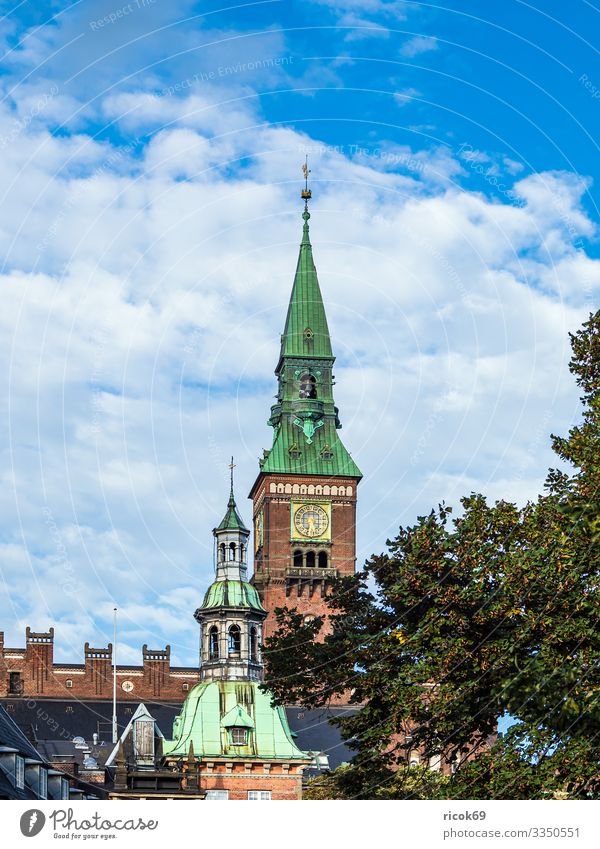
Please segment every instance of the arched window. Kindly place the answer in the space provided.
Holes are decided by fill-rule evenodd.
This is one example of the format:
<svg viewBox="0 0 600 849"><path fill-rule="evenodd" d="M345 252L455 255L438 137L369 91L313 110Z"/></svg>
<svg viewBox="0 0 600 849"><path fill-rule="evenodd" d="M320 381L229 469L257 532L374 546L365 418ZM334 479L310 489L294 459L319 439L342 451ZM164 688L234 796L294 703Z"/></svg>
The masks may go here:
<svg viewBox="0 0 600 849"><path fill-rule="evenodd" d="M315 553L311 551L306 553L306 566L309 568L313 568L315 565Z"/></svg>
<svg viewBox="0 0 600 849"><path fill-rule="evenodd" d="M224 543L219 544L219 560L221 561L225 561L226 557L226 547Z"/></svg>
<svg viewBox="0 0 600 849"><path fill-rule="evenodd" d="M217 626L212 626L209 631L209 659L217 659L219 656L219 641L218 630Z"/></svg>
<svg viewBox="0 0 600 849"><path fill-rule="evenodd" d="M239 655L241 651L241 631L238 625L231 625L228 634L228 653L231 655Z"/></svg>
<svg viewBox="0 0 600 849"><path fill-rule="evenodd" d="M295 550L293 556L293 564L294 568L302 568L303 564L303 554L301 550Z"/></svg>
<svg viewBox="0 0 600 849"><path fill-rule="evenodd" d="M252 626L250 629L250 660L256 662L258 659L258 636L256 627Z"/></svg>
<svg viewBox="0 0 600 849"><path fill-rule="evenodd" d="M245 562L245 547L242 543L240 546L240 560L241 562Z"/></svg>
<svg viewBox="0 0 600 849"><path fill-rule="evenodd" d="M327 568L328 564L328 557L327 552L321 550L318 554L318 566L321 568Z"/></svg>
<svg viewBox="0 0 600 849"><path fill-rule="evenodd" d="M300 381L299 397L312 399L317 397L316 386L316 381L314 376L306 373L301 376Z"/></svg>
<svg viewBox="0 0 600 849"><path fill-rule="evenodd" d="M229 558L230 562L235 560L236 552L236 546L234 542L231 542L229 546Z"/></svg>

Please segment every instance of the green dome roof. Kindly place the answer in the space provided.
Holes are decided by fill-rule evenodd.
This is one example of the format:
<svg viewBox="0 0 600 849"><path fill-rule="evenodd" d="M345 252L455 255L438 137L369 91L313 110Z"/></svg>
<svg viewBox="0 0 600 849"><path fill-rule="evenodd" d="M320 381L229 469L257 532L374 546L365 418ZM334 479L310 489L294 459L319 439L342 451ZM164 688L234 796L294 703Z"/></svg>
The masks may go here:
<svg viewBox="0 0 600 849"><path fill-rule="evenodd" d="M205 609L223 607L253 609L261 612L265 612L260 600L258 593L254 586L247 582L235 580L221 580L214 582L208 589L199 609Z"/></svg>
<svg viewBox="0 0 600 849"><path fill-rule="evenodd" d="M272 705L270 693L261 691L258 682L242 681L199 682L189 693L178 716L174 720L172 740L163 740L163 754L167 757L184 757L188 755L192 743L195 757L258 758L309 761L312 754L301 751L295 743L283 708ZM229 732L232 727L246 727L249 731L247 745L234 745Z"/></svg>

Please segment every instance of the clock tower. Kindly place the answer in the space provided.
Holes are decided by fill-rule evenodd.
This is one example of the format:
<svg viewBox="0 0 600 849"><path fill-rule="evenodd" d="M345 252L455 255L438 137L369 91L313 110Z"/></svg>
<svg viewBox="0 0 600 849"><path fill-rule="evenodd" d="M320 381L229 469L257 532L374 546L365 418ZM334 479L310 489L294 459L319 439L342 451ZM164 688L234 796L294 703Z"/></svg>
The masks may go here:
<svg viewBox="0 0 600 849"><path fill-rule="evenodd" d="M334 377L332 372L334 361L327 321L310 242L308 200L312 194L306 185L302 195L305 201L303 236L276 369L278 390L268 423L273 429L273 443L259 462L260 470L250 494L253 502L255 572L252 580L268 613L264 628L265 637L273 632L275 625L274 608L286 606L296 608L307 617L326 614L325 596L333 578L354 574L356 554L355 532L357 487L362 474L339 437L341 425L333 395Z"/></svg>

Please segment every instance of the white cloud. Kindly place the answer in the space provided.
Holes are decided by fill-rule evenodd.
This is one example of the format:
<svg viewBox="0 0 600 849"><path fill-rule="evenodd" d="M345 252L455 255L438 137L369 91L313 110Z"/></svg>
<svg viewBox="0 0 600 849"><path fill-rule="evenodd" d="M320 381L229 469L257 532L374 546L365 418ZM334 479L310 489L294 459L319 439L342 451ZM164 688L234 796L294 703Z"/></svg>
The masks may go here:
<svg viewBox="0 0 600 849"><path fill-rule="evenodd" d="M422 96L422 92L413 87L409 87L395 93L394 98L397 104L401 106L404 106L413 101L413 100Z"/></svg>
<svg viewBox="0 0 600 849"><path fill-rule="evenodd" d="M437 39L429 36L414 36L405 42L400 49L400 53L403 57L412 58L423 53L437 50L439 45L438 44Z"/></svg>
<svg viewBox="0 0 600 849"><path fill-rule="evenodd" d="M336 353L337 395L345 440L366 476L361 486L359 544L363 555L383 548L386 536L443 498L453 501L472 488L518 500L534 496L552 459L545 433L566 431L578 414L577 390L568 372L568 335L586 315L600 282L598 265L576 242L596 235L581 203L586 183L563 171L524 177L515 186L523 208L458 188L461 163L445 148L420 150L381 145L364 153L327 149L306 134L261 123L256 107L237 95L229 105L194 91L186 97L155 97L136 87L106 96L100 109L126 140L100 143L83 134L51 136L41 117L3 150L0 175L9 193L0 213L0 243L6 260L1 284L0 349L7 366L2 378L3 478L0 496L4 590L0 595L0 618L11 642L21 642L25 623L40 629L55 622L60 657L79 657L84 641L107 643L113 603L122 609L126 657L139 661L139 643L172 644L179 662L195 662L196 634L192 613L212 574L212 528L226 506L228 457L236 454L240 508L250 518L245 496L258 470L257 457L271 439L265 422L275 389L273 371L297 254L301 223L297 184L291 182L290 161L317 147L311 232ZM12 113L0 113L0 137L11 128Z"/></svg>

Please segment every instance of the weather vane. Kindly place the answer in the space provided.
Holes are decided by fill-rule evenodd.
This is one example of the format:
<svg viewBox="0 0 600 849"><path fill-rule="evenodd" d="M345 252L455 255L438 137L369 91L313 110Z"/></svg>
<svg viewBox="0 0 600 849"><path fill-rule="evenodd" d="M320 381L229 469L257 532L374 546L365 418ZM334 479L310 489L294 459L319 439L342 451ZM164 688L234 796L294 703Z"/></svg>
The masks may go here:
<svg viewBox="0 0 600 849"><path fill-rule="evenodd" d="M311 171L308 167L308 158L306 155L306 160L302 167L302 171L305 179L305 188L301 191L301 196L305 201L305 208L307 209L308 200L312 198L312 193L308 186L308 177Z"/></svg>
<svg viewBox="0 0 600 849"><path fill-rule="evenodd" d="M230 474L231 490L233 493L233 471L236 466L236 464L234 464L234 459L232 455L231 459L231 463L229 464Z"/></svg>

